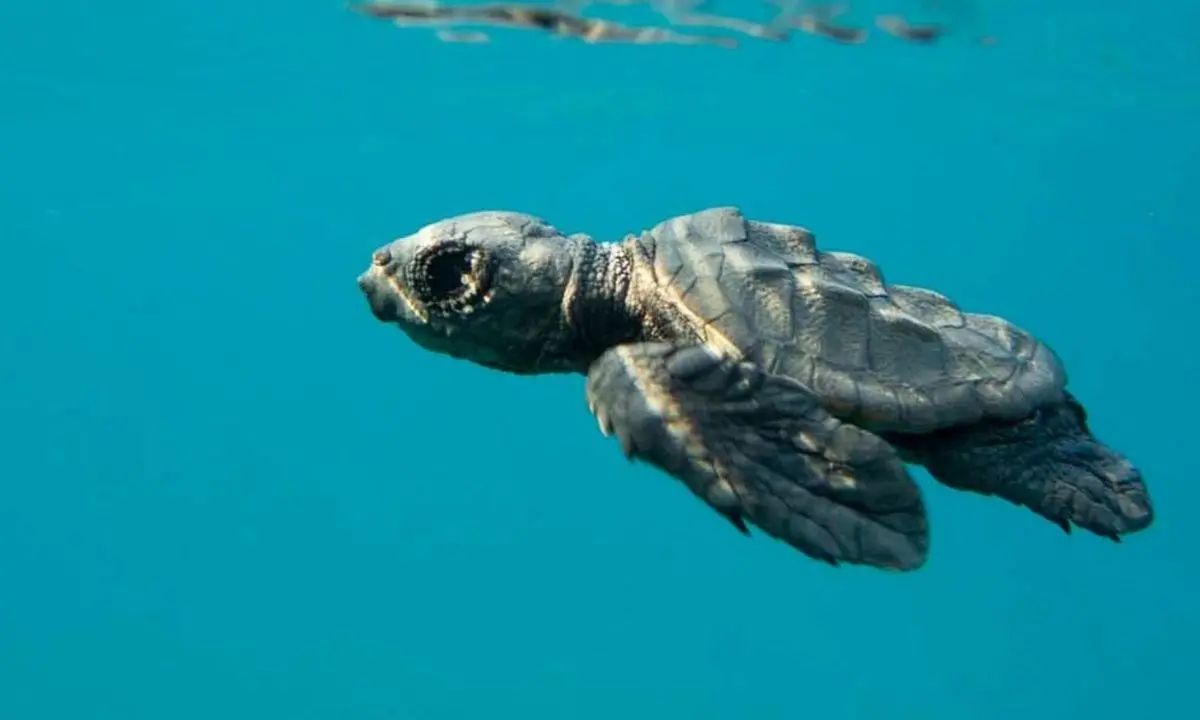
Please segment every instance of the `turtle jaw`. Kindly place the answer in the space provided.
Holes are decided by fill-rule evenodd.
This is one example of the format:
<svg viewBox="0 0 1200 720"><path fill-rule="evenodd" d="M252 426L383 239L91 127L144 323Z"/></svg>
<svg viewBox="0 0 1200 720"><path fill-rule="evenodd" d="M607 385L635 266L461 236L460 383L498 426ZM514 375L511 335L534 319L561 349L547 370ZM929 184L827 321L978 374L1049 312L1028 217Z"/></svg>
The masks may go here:
<svg viewBox="0 0 1200 720"><path fill-rule="evenodd" d="M406 265L398 255L394 243L374 251L370 268L358 276L357 283L368 302L373 315L381 322L398 324L402 327L425 326L429 320L428 312L412 293L406 289L404 274Z"/></svg>

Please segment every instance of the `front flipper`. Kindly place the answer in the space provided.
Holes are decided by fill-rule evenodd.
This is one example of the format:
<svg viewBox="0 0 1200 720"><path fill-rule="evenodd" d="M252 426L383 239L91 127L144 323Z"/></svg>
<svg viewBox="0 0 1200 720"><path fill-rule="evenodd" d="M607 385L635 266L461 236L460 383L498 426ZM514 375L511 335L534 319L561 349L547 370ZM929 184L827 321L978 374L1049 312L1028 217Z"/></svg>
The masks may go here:
<svg viewBox="0 0 1200 720"><path fill-rule="evenodd" d="M745 519L811 557L836 565L843 562L913 571L924 563L928 546L927 520L921 493L893 448L879 437L830 416L808 388L795 380L765 373L751 364L720 358L704 347L648 343L617 346L604 354L589 368L587 399L605 434L616 433L627 456L647 461L683 481L690 490L746 533Z"/></svg>

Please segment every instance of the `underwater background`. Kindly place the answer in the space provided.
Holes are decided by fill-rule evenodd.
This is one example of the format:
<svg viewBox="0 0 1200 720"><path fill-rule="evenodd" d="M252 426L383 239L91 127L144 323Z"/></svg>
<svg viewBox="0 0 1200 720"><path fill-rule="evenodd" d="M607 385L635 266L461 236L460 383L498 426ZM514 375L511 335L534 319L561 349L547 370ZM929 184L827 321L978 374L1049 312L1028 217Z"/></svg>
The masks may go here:
<svg viewBox="0 0 1200 720"><path fill-rule="evenodd" d="M957 35L929 48L880 37L856 47L799 34L786 44L746 41L741 48L597 46L509 32L484 45L451 45L348 12L339 1L12 2L0 12L0 720L568 718L1043 720L1197 717L1198 561L1196 273L1200 232L1200 5L1189 1L985 2L993 47ZM970 310L1003 315L1041 336L1061 355L1096 434L1142 467L1157 511L1156 525L1118 545L1078 530L1071 536L1025 509L937 485L915 467L931 512L930 562L909 575L819 564L758 532L746 540L666 474L627 462L586 410L582 377L516 378L427 353L372 317L354 282L378 245L445 216L482 209L517 209L607 241L712 205L739 205L749 217L810 227L824 249L856 251L878 262L889 281L936 288Z"/></svg>

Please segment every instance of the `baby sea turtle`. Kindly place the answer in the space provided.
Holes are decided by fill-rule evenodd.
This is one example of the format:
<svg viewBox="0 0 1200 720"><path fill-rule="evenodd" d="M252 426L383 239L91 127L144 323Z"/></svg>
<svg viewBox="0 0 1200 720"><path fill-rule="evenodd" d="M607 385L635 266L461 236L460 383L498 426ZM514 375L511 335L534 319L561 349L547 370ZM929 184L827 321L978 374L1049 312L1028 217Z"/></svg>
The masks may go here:
<svg viewBox="0 0 1200 720"><path fill-rule="evenodd" d="M377 320L398 325L413 341L430 350L514 374L585 373L588 403L604 434L615 434L627 456L649 462L677 479L745 534L748 522L815 559L905 570L921 567L929 549L924 498L903 463L921 464L939 481L953 488L997 496L1028 508L1069 531L1073 524L1114 540L1152 524L1153 510L1139 470L1091 435L1081 403L1065 390L1066 374L1051 348L1002 318L965 312L931 290L887 284L875 264L854 254L817 250L813 234L800 227L748 220L736 208L715 208L671 219L619 243L598 244L585 234L565 235L540 218L516 212L478 212L442 220L380 248L358 282Z"/></svg>

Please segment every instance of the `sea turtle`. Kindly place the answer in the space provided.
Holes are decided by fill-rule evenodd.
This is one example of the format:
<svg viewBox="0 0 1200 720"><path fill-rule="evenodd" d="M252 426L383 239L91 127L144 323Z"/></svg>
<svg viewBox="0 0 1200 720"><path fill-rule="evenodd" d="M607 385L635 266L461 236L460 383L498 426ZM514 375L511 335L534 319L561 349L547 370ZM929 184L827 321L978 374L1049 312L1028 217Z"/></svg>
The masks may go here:
<svg viewBox="0 0 1200 720"><path fill-rule="evenodd" d="M887 284L875 264L855 254L817 250L813 234L801 227L749 220L735 207L718 207L670 219L618 243L597 243L584 234L565 235L539 217L508 211L477 212L441 220L379 248L358 282L377 320L398 325L412 340L429 350L515 374L586 373L586 398L604 434L615 434L627 456L651 463L676 478L746 535L749 522L817 560L903 570L918 569L928 556L928 526L922 494L904 463L922 464L942 484L1022 504L1070 532L1071 523L1113 540L1151 525L1153 510L1139 470L1091 435L1082 405L1065 390L1066 376L1056 353L1032 335L999 317L962 312L951 300L930 290Z"/></svg>

